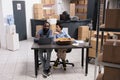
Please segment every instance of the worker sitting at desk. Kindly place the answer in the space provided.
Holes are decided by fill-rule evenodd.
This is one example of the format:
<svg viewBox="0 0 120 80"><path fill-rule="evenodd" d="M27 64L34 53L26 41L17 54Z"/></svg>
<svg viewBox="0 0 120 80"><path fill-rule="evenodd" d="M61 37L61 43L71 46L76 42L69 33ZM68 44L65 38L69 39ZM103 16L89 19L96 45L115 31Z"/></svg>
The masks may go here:
<svg viewBox="0 0 120 80"><path fill-rule="evenodd" d="M58 66L59 59L63 60L62 61L62 64L65 71L66 69L66 65L65 61L66 57L66 53L67 49L55 49L57 52L57 57L56 61L55 61L53 66L54 68ZM54 39L56 40L58 38L70 38L70 36L62 30L63 26L58 22L56 24L56 32L53 34L55 34Z"/></svg>
<svg viewBox="0 0 120 80"><path fill-rule="evenodd" d="M40 49L39 51L39 55L43 68L43 77L45 77L45 78L51 74L49 74L50 72L50 61L52 49ZM46 22L45 22L43 26L43 30L42 28L37 34L36 37L38 38L45 37L49 37L47 38L52 37L52 31L50 29L50 23ZM48 53L45 55L44 52Z"/></svg>

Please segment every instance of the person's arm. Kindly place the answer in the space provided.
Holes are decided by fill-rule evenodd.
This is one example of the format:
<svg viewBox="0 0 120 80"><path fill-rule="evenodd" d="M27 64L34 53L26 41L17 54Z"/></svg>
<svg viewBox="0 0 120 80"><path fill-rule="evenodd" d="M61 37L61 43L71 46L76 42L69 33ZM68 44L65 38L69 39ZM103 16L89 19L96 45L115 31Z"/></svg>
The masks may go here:
<svg viewBox="0 0 120 80"><path fill-rule="evenodd" d="M69 34L67 34L64 30L63 33L66 38L71 38Z"/></svg>
<svg viewBox="0 0 120 80"><path fill-rule="evenodd" d="M49 32L49 38L53 38L52 31L51 29Z"/></svg>

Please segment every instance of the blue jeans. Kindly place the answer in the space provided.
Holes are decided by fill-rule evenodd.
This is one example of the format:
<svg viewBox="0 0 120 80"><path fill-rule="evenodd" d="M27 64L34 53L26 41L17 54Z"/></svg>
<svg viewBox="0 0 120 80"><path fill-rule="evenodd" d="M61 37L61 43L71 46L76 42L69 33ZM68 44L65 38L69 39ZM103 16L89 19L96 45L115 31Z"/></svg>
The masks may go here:
<svg viewBox="0 0 120 80"><path fill-rule="evenodd" d="M50 61L52 49L40 49L39 51L39 55L43 68L43 70L48 70L50 66Z"/></svg>

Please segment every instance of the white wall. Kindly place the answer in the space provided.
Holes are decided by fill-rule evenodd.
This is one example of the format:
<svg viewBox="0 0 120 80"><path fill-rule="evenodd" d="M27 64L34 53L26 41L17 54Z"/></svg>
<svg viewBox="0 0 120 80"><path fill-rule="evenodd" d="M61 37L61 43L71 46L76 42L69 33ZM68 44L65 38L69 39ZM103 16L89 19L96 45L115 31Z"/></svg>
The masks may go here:
<svg viewBox="0 0 120 80"><path fill-rule="evenodd" d="M2 8L2 1L0 0L0 48L1 46L1 38L2 34L3 22L3 15L2 11L3 13Z"/></svg>
<svg viewBox="0 0 120 80"><path fill-rule="evenodd" d="M31 26L30 19L34 18L33 17L33 4L36 3L41 3L41 0L25 0L26 4L26 19L27 33L27 38L30 38L31 36Z"/></svg>

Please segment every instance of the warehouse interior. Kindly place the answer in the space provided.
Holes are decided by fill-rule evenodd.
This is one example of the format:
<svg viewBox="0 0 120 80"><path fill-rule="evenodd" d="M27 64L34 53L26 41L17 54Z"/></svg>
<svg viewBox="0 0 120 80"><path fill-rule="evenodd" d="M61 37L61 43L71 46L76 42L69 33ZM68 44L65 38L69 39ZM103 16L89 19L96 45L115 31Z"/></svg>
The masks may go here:
<svg viewBox="0 0 120 80"><path fill-rule="evenodd" d="M62 80L68 80L66 79L73 80L120 80L120 53L119 55L120 44L120 0L0 0L0 79L3 80ZM55 44L60 48L72 48L71 52L66 53L66 63L72 63L75 65L67 65L66 69L63 69L61 62L56 69L53 66L54 62L51 62L56 60L57 56L55 49L57 49L55 45L55 48L52 44L44 48L52 49L50 60L50 66L51 66L50 70L51 74L47 78L43 77L42 72L43 68L41 62L39 58L38 50L41 49L41 45L37 44L37 47L35 41L37 33L42 29L46 21L50 23L50 29L52 32L52 36L57 30L56 25L58 21L62 25L63 29L70 37L69 43L64 42L58 43L54 41Z"/></svg>

